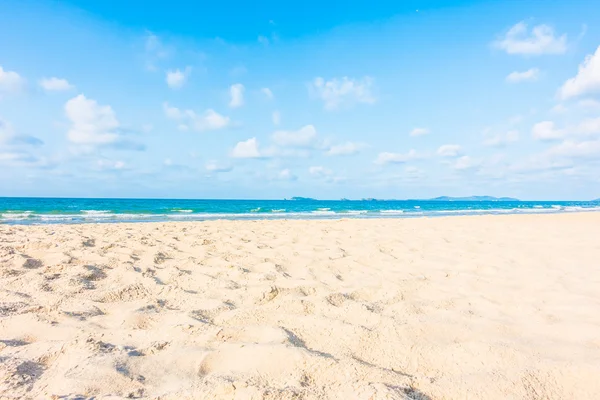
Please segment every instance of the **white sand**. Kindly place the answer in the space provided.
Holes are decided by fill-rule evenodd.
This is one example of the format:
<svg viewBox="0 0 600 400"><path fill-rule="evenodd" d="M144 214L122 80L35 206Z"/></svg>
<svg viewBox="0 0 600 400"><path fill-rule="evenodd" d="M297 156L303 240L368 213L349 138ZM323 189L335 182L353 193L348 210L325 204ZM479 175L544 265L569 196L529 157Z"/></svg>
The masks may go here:
<svg viewBox="0 0 600 400"><path fill-rule="evenodd" d="M211 398L244 399L600 399L600 213L579 214L457 217L429 219L229 222L44 226L0 226L0 396L22 398L134 397L172 399Z"/></svg>

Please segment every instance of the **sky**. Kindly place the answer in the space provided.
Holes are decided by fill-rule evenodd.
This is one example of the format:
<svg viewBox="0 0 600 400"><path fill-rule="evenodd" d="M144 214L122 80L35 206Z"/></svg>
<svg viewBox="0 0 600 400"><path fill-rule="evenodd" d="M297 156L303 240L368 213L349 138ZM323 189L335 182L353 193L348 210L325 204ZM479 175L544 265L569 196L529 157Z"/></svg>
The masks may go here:
<svg viewBox="0 0 600 400"><path fill-rule="evenodd" d="M0 0L0 196L276 199L297 196L325 199L373 197L395 199L479 195L508 196L532 200L587 200L600 197L600 13L593 1L522 0L518 1L306 1L294 4L278 1L222 1L217 4L193 1Z"/></svg>

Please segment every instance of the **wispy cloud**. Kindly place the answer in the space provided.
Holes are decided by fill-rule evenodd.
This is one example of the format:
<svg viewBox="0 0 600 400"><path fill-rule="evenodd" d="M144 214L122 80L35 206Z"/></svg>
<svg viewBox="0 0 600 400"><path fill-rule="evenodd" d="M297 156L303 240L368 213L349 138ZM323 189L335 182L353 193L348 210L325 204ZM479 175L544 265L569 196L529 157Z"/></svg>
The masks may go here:
<svg viewBox="0 0 600 400"><path fill-rule="evenodd" d="M314 94L324 102L324 106L326 110L334 110L344 106L350 106L354 104L361 103L371 104L375 102L376 98L372 92L373 88L374 79L368 76L361 79L355 79L346 77L340 78L334 78L327 81L320 77L315 78L309 87Z"/></svg>
<svg viewBox="0 0 600 400"><path fill-rule="evenodd" d="M230 90L230 98L229 107L233 108L237 108L241 107L244 103L244 91L245 89L243 84L237 83L239 84L235 84L231 85Z"/></svg>
<svg viewBox="0 0 600 400"><path fill-rule="evenodd" d="M207 131L224 129L231 125L230 118L222 115L212 109L206 109L203 113L199 114L192 110L184 110L171 106L166 101L163 105L163 109L167 117L178 122L179 123L178 128L185 131L191 129L202 132L203 131Z"/></svg>
<svg viewBox="0 0 600 400"><path fill-rule="evenodd" d="M534 81L538 79L540 73L539 69L535 68L530 69L522 72L515 71L511 73L506 77L506 81L510 83L516 83L530 81Z"/></svg>
<svg viewBox="0 0 600 400"><path fill-rule="evenodd" d="M493 43L493 45L509 54L528 55L557 54L564 54L567 49L567 34L557 36L553 28L550 26L543 24L535 26L530 31L526 22L519 22L512 27L500 38Z"/></svg>

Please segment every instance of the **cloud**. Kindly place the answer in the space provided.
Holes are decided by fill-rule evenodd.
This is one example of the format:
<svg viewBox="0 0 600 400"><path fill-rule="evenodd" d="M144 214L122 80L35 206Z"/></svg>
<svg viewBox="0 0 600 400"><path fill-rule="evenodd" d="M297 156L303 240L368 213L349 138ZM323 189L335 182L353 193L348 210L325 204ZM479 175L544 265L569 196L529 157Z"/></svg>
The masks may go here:
<svg viewBox="0 0 600 400"><path fill-rule="evenodd" d="M565 138L576 138L600 136L600 117L598 118L588 118L583 120L576 124L568 126L562 129L558 129L553 121L545 121L535 124L532 129L532 134L534 138L544 141L564 139Z"/></svg>
<svg viewBox="0 0 600 400"><path fill-rule="evenodd" d="M254 137L244 141L238 142L231 152L231 157L244 159L245 158L262 158L264 157L259 150L259 145L257 139Z"/></svg>
<svg viewBox="0 0 600 400"><path fill-rule="evenodd" d="M206 163L205 167L207 171L211 172L220 173L229 172L234 168L230 165L222 165L218 163L215 161L210 161Z"/></svg>
<svg viewBox="0 0 600 400"><path fill-rule="evenodd" d="M326 152L325 154L329 156L346 155L350 155L357 154L365 145L361 143L349 142L345 143L331 146Z"/></svg>
<svg viewBox="0 0 600 400"><path fill-rule="evenodd" d="M562 104L558 104L554 106L553 106L551 110L549 110L553 113L560 114L564 113L569 109Z"/></svg>
<svg viewBox="0 0 600 400"><path fill-rule="evenodd" d="M585 94L600 92L600 45L594 54L586 56L585 60L579 66L578 72L576 76L567 80L559 90L558 94L560 98L567 99Z"/></svg>
<svg viewBox="0 0 600 400"><path fill-rule="evenodd" d="M466 156L459 157L456 161L453 166L454 169L459 170L465 170L474 168L479 165L479 162L474 161L471 157L464 155Z"/></svg>
<svg viewBox="0 0 600 400"><path fill-rule="evenodd" d="M24 88L25 84L25 79L23 78L17 73L13 71L4 70L2 66L0 66L0 95L4 93L7 94L12 94L20 92Z"/></svg>
<svg viewBox="0 0 600 400"><path fill-rule="evenodd" d="M534 81L538 79L540 72L538 68L532 68L526 71L520 72L515 71L511 73L506 77L506 81L510 83L516 83L528 81Z"/></svg>
<svg viewBox="0 0 600 400"><path fill-rule="evenodd" d="M273 93L272 92L269 88L262 88L261 91L266 97L268 99L273 99L274 97Z"/></svg>
<svg viewBox="0 0 600 400"><path fill-rule="evenodd" d="M340 79L336 78L326 81L320 77L316 77L309 87L311 91L324 102L324 106L326 110L334 110L343 105L348 106L358 103L364 103L371 104L377 101L371 91L374 82L373 78L367 76L361 79L353 79L346 77Z"/></svg>
<svg viewBox="0 0 600 400"><path fill-rule="evenodd" d="M462 151L461 145L447 144L439 147L437 151L437 155L444 157L456 157L460 155Z"/></svg>
<svg viewBox="0 0 600 400"><path fill-rule="evenodd" d="M331 175L333 172L329 169L326 168L322 166L311 166L309 169L309 173L314 176L319 177L323 177Z"/></svg>
<svg viewBox="0 0 600 400"><path fill-rule="evenodd" d="M274 132L272 136L272 139L274 143L280 146L287 147L310 148L316 146L317 132L313 125L307 125L295 131L286 131L282 130Z"/></svg>
<svg viewBox="0 0 600 400"><path fill-rule="evenodd" d="M126 166L125 162L117 160L118 161L112 160L102 159L97 161L96 166L101 170L121 170L125 169Z"/></svg>
<svg viewBox="0 0 600 400"><path fill-rule="evenodd" d="M151 32L146 32L145 41L144 45L145 49L146 69L150 71L157 71L156 63L161 59L167 58L168 52L163 45L159 37Z"/></svg>
<svg viewBox="0 0 600 400"><path fill-rule="evenodd" d="M114 112L110 106L101 106L95 100L86 98L82 93L68 101L65 105L65 110L67 117L71 122L71 126L68 132L68 137L69 141L75 144L95 146L109 145L119 142L121 138L117 131L120 126Z"/></svg>
<svg viewBox="0 0 600 400"><path fill-rule="evenodd" d="M557 129L554 122L550 121L543 121L535 124L532 128L532 135L535 139L544 141L562 139L565 135L565 130Z"/></svg>
<svg viewBox="0 0 600 400"><path fill-rule="evenodd" d="M279 111L274 111L272 114L272 121L274 125L279 125L281 121L281 116Z"/></svg>
<svg viewBox="0 0 600 400"><path fill-rule="evenodd" d="M511 130L507 132L488 137L484 142L484 146L498 147L513 143L519 140L519 132L516 130Z"/></svg>
<svg viewBox="0 0 600 400"><path fill-rule="evenodd" d="M525 22L519 22L508 30L503 37L494 42L494 46L504 51L509 54L532 55L553 54L564 54L567 49L567 35L556 36L553 28L543 24L535 26L530 32Z"/></svg>
<svg viewBox="0 0 600 400"><path fill-rule="evenodd" d="M592 99L581 99L577 104L577 106L585 109L596 110L600 110L600 101L599 101Z"/></svg>
<svg viewBox="0 0 600 400"><path fill-rule="evenodd" d="M192 68L188 66L182 71L179 69L174 70L170 70L166 72L166 81L168 86L172 89L178 89L182 87L186 82L191 72Z"/></svg>
<svg viewBox="0 0 600 400"><path fill-rule="evenodd" d="M212 109L205 110L202 114L198 114L192 110L184 110L170 106L166 101L163 105L163 110L168 118L179 122L178 128L185 131L191 128L197 131L206 131L223 129L231 125L230 118L222 115Z"/></svg>
<svg viewBox="0 0 600 400"><path fill-rule="evenodd" d="M44 90L49 91L65 91L74 89L74 86L69 83L66 79L57 78L53 77L51 78L46 78L39 80L39 84Z"/></svg>
<svg viewBox="0 0 600 400"><path fill-rule="evenodd" d="M280 180L293 181L297 180L297 176L294 174L288 169L283 169L278 173L277 178L278 179Z"/></svg>
<svg viewBox="0 0 600 400"><path fill-rule="evenodd" d="M36 137L28 135L18 134L10 123L0 118L0 145L14 147L30 146L34 147L43 145L45 143L43 141Z"/></svg>
<svg viewBox="0 0 600 400"><path fill-rule="evenodd" d="M237 108L242 106L244 104L244 100L243 96L244 92L245 89L243 85L238 83L239 84L235 84L231 85L230 89L230 93L231 99L229 103L229 107L233 108Z"/></svg>
<svg viewBox="0 0 600 400"><path fill-rule="evenodd" d="M567 158L576 158L585 159L589 158L600 159L600 140L593 140L578 142L571 140L567 140L549 149L547 154L552 157Z"/></svg>
<svg viewBox="0 0 600 400"><path fill-rule="evenodd" d="M430 133L430 130L426 128L415 128L408 134L413 137L414 137L426 135Z"/></svg>
<svg viewBox="0 0 600 400"><path fill-rule="evenodd" d="M21 167L46 168L54 166L43 158L39 158L29 153L22 150L15 150L13 151L4 151L0 152L0 164L9 167Z"/></svg>
<svg viewBox="0 0 600 400"><path fill-rule="evenodd" d="M586 136L592 136L600 134L600 117L598 118L589 118L581 121L578 125L574 130L575 134Z"/></svg>
<svg viewBox="0 0 600 400"><path fill-rule="evenodd" d="M379 165L394 164L402 164L415 159L420 158L416 150L412 149L407 153L405 154L400 153L382 152L378 154L378 156L374 162L374 163Z"/></svg>

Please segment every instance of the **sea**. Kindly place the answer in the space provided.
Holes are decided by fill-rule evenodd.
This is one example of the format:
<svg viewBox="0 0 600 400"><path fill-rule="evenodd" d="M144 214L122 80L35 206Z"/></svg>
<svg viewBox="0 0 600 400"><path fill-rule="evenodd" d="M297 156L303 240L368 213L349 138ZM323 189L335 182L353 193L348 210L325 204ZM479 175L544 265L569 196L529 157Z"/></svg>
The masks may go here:
<svg viewBox="0 0 600 400"><path fill-rule="evenodd" d="M463 215L558 213L594 211L600 211L600 201L482 201L400 200L215 200L167 199L24 198L0 198L0 224L60 224L181 221L199 221L225 219L236 220L309 219L372 218L406 218Z"/></svg>

